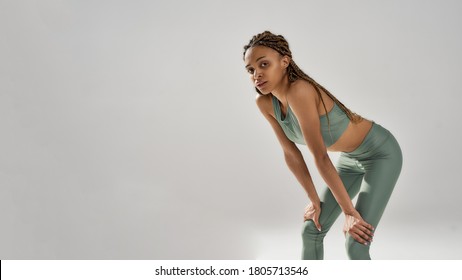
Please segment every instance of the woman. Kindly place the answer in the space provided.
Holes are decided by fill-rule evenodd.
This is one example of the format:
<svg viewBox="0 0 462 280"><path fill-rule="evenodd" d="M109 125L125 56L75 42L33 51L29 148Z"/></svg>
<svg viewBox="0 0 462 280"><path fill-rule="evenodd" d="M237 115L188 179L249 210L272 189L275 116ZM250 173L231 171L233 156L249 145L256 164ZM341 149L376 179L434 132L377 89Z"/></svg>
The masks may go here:
<svg viewBox="0 0 462 280"><path fill-rule="evenodd" d="M402 152L396 139L388 130L373 121L364 118L348 109L327 90L302 71L294 62L288 43L283 36L266 31L253 37L248 44L244 46L244 63L257 92L256 103L261 112L271 125L283 150L286 163L306 192L311 203L305 208L304 223L302 233L303 244L302 259L323 259L323 239L341 212L345 214L344 232L346 239L346 250L350 259L370 259L369 249L377 226L400 174L402 165ZM295 143L307 145L313 156L316 166L326 185L321 188L318 195L302 155ZM327 152L341 152L338 162L334 167ZM350 200L359 193L355 207Z"/></svg>

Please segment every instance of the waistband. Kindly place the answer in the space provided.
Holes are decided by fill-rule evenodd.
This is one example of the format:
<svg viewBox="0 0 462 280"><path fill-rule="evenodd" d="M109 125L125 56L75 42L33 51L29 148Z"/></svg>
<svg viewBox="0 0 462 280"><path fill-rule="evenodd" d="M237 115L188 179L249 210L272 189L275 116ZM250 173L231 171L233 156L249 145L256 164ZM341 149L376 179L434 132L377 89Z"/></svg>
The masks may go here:
<svg viewBox="0 0 462 280"><path fill-rule="evenodd" d="M341 154L351 157L357 157L373 151L376 149L380 148L383 143L389 138L391 134L390 131L378 124L373 121L373 123L371 128L361 144L352 152L342 152Z"/></svg>

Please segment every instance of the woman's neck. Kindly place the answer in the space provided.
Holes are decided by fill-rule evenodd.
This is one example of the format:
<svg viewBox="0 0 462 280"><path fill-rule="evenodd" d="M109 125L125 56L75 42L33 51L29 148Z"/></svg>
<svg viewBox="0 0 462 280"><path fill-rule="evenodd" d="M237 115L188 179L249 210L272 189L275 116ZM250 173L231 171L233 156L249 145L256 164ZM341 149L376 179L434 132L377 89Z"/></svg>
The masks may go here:
<svg viewBox="0 0 462 280"><path fill-rule="evenodd" d="M289 92L290 87L290 83L288 79L288 75L285 75L277 87L271 91L272 95L274 95L284 106L287 105L288 105L287 97L287 93Z"/></svg>

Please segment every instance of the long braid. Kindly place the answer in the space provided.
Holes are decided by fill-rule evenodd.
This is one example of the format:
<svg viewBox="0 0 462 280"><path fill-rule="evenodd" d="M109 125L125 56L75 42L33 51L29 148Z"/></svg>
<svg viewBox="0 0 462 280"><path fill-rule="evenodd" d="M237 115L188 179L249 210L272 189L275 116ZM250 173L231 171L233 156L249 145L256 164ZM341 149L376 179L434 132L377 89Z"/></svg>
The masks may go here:
<svg viewBox="0 0 462 280"><path fill-rule="evenodd" d="M264 32L253 36L253 37L248 44L244 46L244 50L243 55L245 58L245 54L248 49L254 46L262 45L274 49L282 55L287 55L290 59L290 63L287 68L288 78L290 83L291 83L299 79L303 79L307 81L314 86L316 91L322 102L327 116L329 131L330 129L330 122L326 107L321 93L319 89L320 88L345 112L347 116L352 122L356 123L364 119L359 114L354 113L350 110L341 102L325 88L319 84L300 69L292 59L292 54L290 50L289 45L286 39L281 35L276 35L268 31L264 31ZM255 88L258 94L263 95L256 86Z"/></svg>

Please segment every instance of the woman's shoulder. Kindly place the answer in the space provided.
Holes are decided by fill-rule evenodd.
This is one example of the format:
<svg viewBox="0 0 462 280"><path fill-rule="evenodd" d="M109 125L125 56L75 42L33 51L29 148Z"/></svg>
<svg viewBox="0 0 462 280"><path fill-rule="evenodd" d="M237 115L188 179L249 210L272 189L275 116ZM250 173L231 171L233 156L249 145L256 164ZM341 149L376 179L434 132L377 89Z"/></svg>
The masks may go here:
<svg viewBox="0 0 462 280"><path fill-rule="evenodd" d="M316 90L314 86L309 82L303 79L298 79L291 84L291 91L289 95L294 101L298 101L300 99L305 99L307 95L311 95L316 101L317 104L318 102L318 95Z"/></svg>
<svg viewBox="0 0 462 280"><path fill-rule="evenodd" d="M295 80L297 81L292 82L291 87L291 91L298 92L307 92L305 91L312 92L316 92L314 85L307 81L308 80L300 79Z"/></svg>
<svg viewBox="0 0 462 280"><path fill-rule="evenodd" d="M257 93L255 99L256 103L260 110L263 114L269 114L273 116L274 117L273 107L272 100L272 96L271 94L263 95Z"/></svg>

